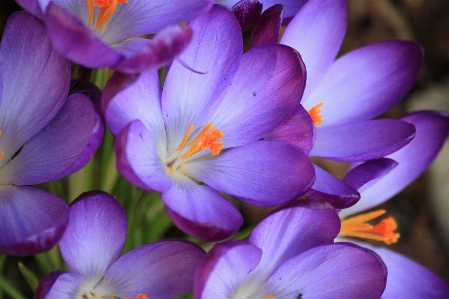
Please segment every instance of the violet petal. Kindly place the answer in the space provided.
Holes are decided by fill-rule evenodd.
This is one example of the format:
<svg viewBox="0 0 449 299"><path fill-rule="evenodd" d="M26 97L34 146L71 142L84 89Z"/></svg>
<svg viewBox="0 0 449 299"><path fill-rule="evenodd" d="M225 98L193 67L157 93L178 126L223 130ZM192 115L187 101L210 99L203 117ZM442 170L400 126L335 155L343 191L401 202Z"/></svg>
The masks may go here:
<svg viewBox="0 0 449 299"><path fill-rule="evenodd" d="M25 186L10 186L4 185L0 187L1 206L0 211L0 218L2 223L0 237L0 252L9 255L32 255L50 250L59 240L62 236L67 226L69 215L69 210L67 204L61 199L48 192L36 188Z"/></svg>
<svg viewBox="0 0 449 299"><path fill-rule="evenodd" d="M268 44L272 43L275 44L279 42L280 32L281 27L284 13L285 9L281 4L276 4L265 11L259 18L252 29L250 41L250 46L253 47L263 44Z"/></svg>
<svg viewBox="0 0 449 299"><path fill-rule="evenodd" d="M149 190L154 190L163 192L169 189L172 184L170 179L167 175L167 167L163 162L158 154L158 147L160 152L166 151L164 140L154 140L155 136L150 132L140 120L135 120L122 130L115 140L115 146L117 169L126 179L136 186Z"/></svg>
<svg viewBox="0 0 449 299"><path fill-rule="evenodd" d="M449 115L439 112L423 111L404 116L401 120L409 122L416 127L416 136L408 145L387 157L398 162L397 166L385 175L370 182L360 188L361 198L359 202L352 207L341 212L341 216L344 218L348 216L371 208L389 199L399 192L425 171L433 161L440 150L449 133Z"/></svg>
<svg viewBox="0 0 449 299"><path fill-rule="evenodd" d="M423 51L420 45L409 41L385 41L363 47L346 54L335 61L323 78L318 88L312 92L309 96L305 95L303 105L308 109L320 103L324 103L320 110L324 120L321 126L333 125L369 119L377 116L389 109L403 98L416 81L423 62ZM307 84L309 84L309 67L307 68L308 78Z"/></svg>
<svg viewBox="0 0 449 299"><path fill-rule="evenodd" d="M54 51L43 24L25 12L16 12L8 20L1 44L2 90L0 112L0 127L2 134L0 139L2 151L6 153L2 160L7 161L30 139L38 132L47 125L61 108L65 101L69 90L70 78L70 70L68 62Z"/></svg>
<svg viewBox="0 0 449 299"><path fill-rule="evenodd" d="M194 295L196 299L205 298L205 299L212 298L218 299L225 298L232 298L239 286L247 276L258 264L262 255L262 251L257 247L242 241L230 241L222 243L217 243L208 253L195 272L194 285Z"/></svg>
<svg viewBox="0 0 449 299"><path fill-rule="evenodd" d="M207 184L217 190L238 197L248 203L261 206L273 206L289 202L303 193L313 183L315 175L312 164L306 155L297 147L282 142L272 141L258 141L247 145L230 149L212 159L196 159L189 162L185 167L185 171L194 178Z"/></svg>
<svg viewBox="0 0 449 299"><path fill-rule="evenodd" d="M324 170L319 167L315 165L314 166L316 176L316 180L312 186L303 196L312 200L325 201L331 204L334 208L338 209L342 209L347 208L353 205L360 199L360 195L358 191L347 184L336 178Z"/></svg>
<svg viewBox="0 0 449 299"><path fill-rule="evenodd" d="M193 275L196 268L204 257L205 253L198 245L185 241L166 240L143 245L133 250L118 259L109 269L100 283L95 287L107 289L109 293L111 293L121 298L135 298L140 294L144 294L150 298L159 299L168 299L176 297L191 291L193 287Z"/></svg>
<svg viewBox="0 0 449 299"><path fill-rule="evenodd" d="M308 155L313 147L314 142L315 138L315 126L310 116L307 112L302 105L297 105L294 111L290 117L278 127L276 128L263 138L266 140L276 140L292 144L302 149L304 153Z"/></svg>
<svg viewBox="0 0 449 299"><path fill-rule="evenodd" d="M253 142L265 136L289 117L299 103L305 82L305 68L299 55L290 48L282 45L266 44L251 49L243 55L242 60L230 86L223 100L211 120L217 128L224 132L225 136L223 140L225 148L235 147Z"/></svg>
<svg viewBox="0 0 449 299"><path fill-rule="evenodd" d="M227 238L239 229L243 222L243 218L235 207L210 187L198 184L189 178L179 175L179 179L172 186L170 190L161 194L161 197L167 208L167 212L175 225L185 232L201 240L210 241L217 241Z"/></svg>
<svg viewBox="0 0 449 299"><path fill-rule="evenodd" d="M264 296L272 295L277 298L282 298L287 295L294 297L302 295L319 299L336 298L358 298L375 299L380 297L385 287L387 271L380 257L370 250L348 243L336 243L338 244L325 245L313 248L287 261L271 276L269 281L265 284L260 292Z"/></svg>
<svg viewBox="0 0 449 299"><path fill-rule="evenodd" d="M305 108L309 109L318 103L310 105L308 98L312 91L316 88L328 69L333 64L342 43L346 31L347 23L347 7L346 0L318 0L314 1L308 1L289 23L281 39L281 43L291 46L298 51L301 55L307 68L307 84L304 97L308 106Z"/></svg>
<svg viewBox="0 0 449 299"><path fill-rule="evenodd" d="M65 233L59 244L62 255L66 263L71 271L83 274L88 279L96 278L103 276L111 265L118 259L121 253L125 242L127 230L127 218L126 213L118 201L108 194L100 191L92 191L83 194L76 199L70 207L70 219Z"/></svg>
<svg viewBox="0 0 449 299"><path fill-rule="evenodd" d="M260 15L262 11L262 4L257 0L245 0L239 2L232 7L232 11L238 20L242 31L244 31L252 27L256 22Z"/></svg>
<svg viewBox="0 0 449 299"><path fill-rule="evenodd" d="M340 230L340 220L335 210L329 204L305 200L296 202L273 212L257 225L252 232L249 238L249 243L262 249L263 253L259 266L255 271L261 271L260 275L268 276L287 260L313 247L321 245L333 243L334 238L337 236Z"/></svg>
<svg viewBox="0 0 449 299"><path fill-rule="evenodd" d="M378 119L376 120L370 120L356 123L331 126L322 128L318 127L316 131L316 137L313 149L310 153L311 156L317 156L339 161L363 161L380 158L390 154L405 146L415 137L415 129L413 125L404 121L393 119Z"/></svg>
<svg viewBox="0 0 449 299"><path fill-rule="evenodd" d="M89 28L82 23L79 19L72 15L67 11L50 1L44 16L44 20L53 45L58 52L69 59L86 67L93 68L113 67L125 57L121 54L109 46Z"/></svg>
<svg viewBox="0 0 449 299"><path fill-rule="evenodd" d="M58 179L68 175L80 169L88 162L95 152L101 142L103 133L103 125L99 115L95 111L93 104L85 95L80 94L76 94L69 97L65 104L53 120L41 131L32 139L23 146L19 154L4 166L3 171L8 171L8 176L10 181L4 182L19 185L31 185L38 184Z"/></svg>

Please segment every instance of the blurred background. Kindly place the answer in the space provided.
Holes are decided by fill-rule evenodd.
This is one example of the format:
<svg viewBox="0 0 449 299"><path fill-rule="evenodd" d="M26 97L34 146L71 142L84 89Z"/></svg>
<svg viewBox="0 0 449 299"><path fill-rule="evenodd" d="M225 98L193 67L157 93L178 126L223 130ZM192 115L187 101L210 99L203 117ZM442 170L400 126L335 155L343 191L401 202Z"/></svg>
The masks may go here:
<svg viewBox="0 0 449 299"><path fill-rule="evenodd" d="M399 117L410 111L426 109L449 111L449 0L348 0L349 12L349 24L347 34L341 50L341 54L374 42L391 39L417 40L423 47L425 52L425 61L420 77L413 90L400 104L390 110L385 116L390 117ZM391 245L390 248L402 253L432 270L449 282L449 144L445 148L429 170L406 189L384 205L385 209L397 220L401 237L398 243ZM40 273L31 257L22 258L0 256L0 289L5 287L5 278L30 299L33 295L17 268L19 262L24 264L31 270ZM13 0L1 0L0 11L0 31L2 31L9 14L20 9ZM256 209L242 206L247 216L248 222L260 220L267 211L262 209ZM341 171L340 165L323 165L338 176ZM0 299L10 297L0 290Z"/></svg>

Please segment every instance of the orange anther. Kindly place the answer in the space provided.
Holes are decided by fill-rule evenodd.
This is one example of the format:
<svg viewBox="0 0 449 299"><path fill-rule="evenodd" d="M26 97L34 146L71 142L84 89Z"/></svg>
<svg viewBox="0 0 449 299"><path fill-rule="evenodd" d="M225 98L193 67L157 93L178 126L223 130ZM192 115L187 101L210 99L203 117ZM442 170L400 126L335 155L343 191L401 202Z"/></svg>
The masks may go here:
<svg viewBox="0 0 449 299"><path fill-rule="evenodd" d="M397 224L395 220L391 217L382 220L375 225L374 226L368 223L367 222L372 220L384 214L386 210L376 210L376 211L365 213L351 217L342 220L341 228L339 236L344 236L362 238L374 240L381 241L389 245L397 242L401 234L394 232L397 228Z"/></svg>
<svg viewBox="0 0 449 299"><path fill-rule="evenodd" d="M88 27L92 26L94 22L95 11L95 7L100 7L100 10L98 14L96 23L94 29L95 32L100 28L106 29L105 25L113 15L119 3L128 3L128 0L86 0L86 3L88 15Z"/></svg>
<svg viewBox="0 0 449 299"><path fill-rule="evenodd" d="M311 118L315 125L319 125L322 124L323 120L322 122L323 117L321 114L321 107L323 106L323 102L320 103L312 107L308 112Z"/></svg>
<svg viewBox="0 0 449 299"><path fill-rule="evenodd" d="M149 299L149 297L143 294L138 294L138 296L134 299ZM130 297L125 297L127 298L123 298L126 299L130 299Z"/></svg>
<svg viewBox="0 0 449 299"><path fill-rule="evenodd" d="M209 123L194 139L186 145L191 148L185 153L180 158L188 158L202 150L206 149L210 149L213 155L218 155L223 147L223 142L216 140L224 138L224 133L219 130L220 129L215 128L213 124ZM178 149L180 146L184 147L183 143L186 138L185 136ZM190 134L190 126L186 134Z"/></svg>

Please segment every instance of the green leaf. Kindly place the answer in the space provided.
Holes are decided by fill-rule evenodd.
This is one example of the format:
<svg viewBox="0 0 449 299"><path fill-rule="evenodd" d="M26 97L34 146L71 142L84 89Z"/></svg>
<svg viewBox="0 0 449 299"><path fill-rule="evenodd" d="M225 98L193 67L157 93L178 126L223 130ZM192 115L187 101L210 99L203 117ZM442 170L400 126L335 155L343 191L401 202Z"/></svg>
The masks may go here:
<svg viewBox="0 0 449 299"><path fill-rule="evenodd" d="M27 268L20 262L18 264L19 270L25 279L32 290L35 290L37 287L39 283L39 279L34 275L34 273Z"/></svg>

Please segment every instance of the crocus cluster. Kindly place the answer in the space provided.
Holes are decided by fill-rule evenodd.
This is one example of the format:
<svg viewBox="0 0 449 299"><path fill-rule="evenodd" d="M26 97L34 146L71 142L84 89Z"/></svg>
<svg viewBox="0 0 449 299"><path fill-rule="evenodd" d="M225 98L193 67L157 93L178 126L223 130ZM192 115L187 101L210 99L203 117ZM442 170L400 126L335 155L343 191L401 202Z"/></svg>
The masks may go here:
<svg viewBox="0 0 449 299"><path fill-rule="evenodd" d="M417 112L398 119L378 118L407 95L418 77L424 59L422 47L413 41L386 41L368 45L337 58L346 30L348 13L346 0L15 0L26 10L10 16L0 46L0 253L12 255L32 255L45 252L57 244L67 268L46 273L35 290L35 299L169 299L189 293L197 299L414 298L449 298L449 285L434 273L406 257L367 241L391 244L400 241L397 222L384 209L366 211L391 198L426 170L438 153L449 134L449 115L434 111ZM116 170L133 191L157 192L174 227L169 236L186 236L182 239L161 240L124 251L128 228L140 221L121 205L119 186L109 193L99 190L85 190L70 204L46 189L44 183L60 180L83 168L91 160L92 180L107 163L98 162L115 155ZM247 240L239 230L246 224L240 206L272 208L268 216L251 229ZM313 163L310 157L351 163L346 175L340 180ZM110 72L101 68L111 68L114 72L103 85L94 76ZM105 124L112 135L113 145L102 141Z"/></svg>

